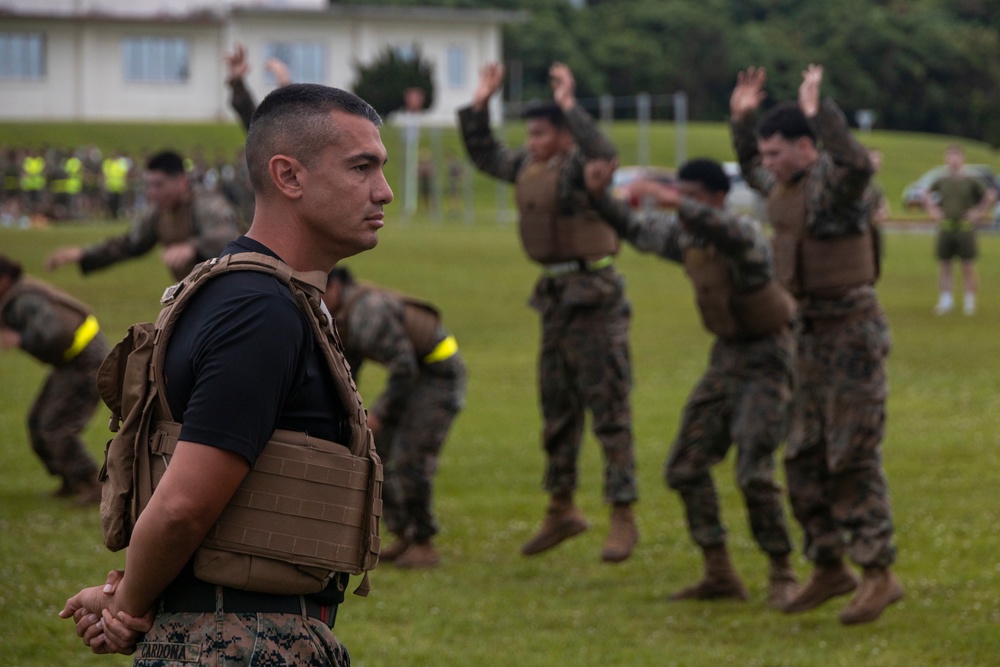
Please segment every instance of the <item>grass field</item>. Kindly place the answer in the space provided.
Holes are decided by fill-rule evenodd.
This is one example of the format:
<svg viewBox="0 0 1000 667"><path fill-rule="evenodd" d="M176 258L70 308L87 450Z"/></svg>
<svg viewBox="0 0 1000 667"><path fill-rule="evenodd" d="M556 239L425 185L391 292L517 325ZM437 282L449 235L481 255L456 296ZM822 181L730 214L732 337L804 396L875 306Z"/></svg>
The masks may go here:
<svg viewBox="0 0 1000 667"><path fill-rule="evenodd" d="M385 564L372 573L373 591L367 600L351 596L341 611L336 632L351 651L355 665L516 666L583 665L995 665L1000 654L1000 508L995 491L1000 454L995 433L1000 422L997 334L1000 322L1000 238L982 238L980 312L973 318L931 316L936 289L929 235L891 233L880 294L894 330L888 436L884 448L898 531L898 571L908 595L874 625L844 629L835 620L841 601L793 618L768 609L764 599L766 564L749 535L728 459L716 472L735 562L752 591L749 603L669 603L664 597L701 574L698 554L686 535L679 499L662 485L661 472L683 400L705 365L710 338L698 326L689 286L678 268L626 249L619 260L635 310L631 335L635 374L634 409L642 500L637 508L642 540L632 559L611 567L598 560L608 514L600 502L600 455L592 436L585 441L579 501L594 523L590 531L549 553L527 560L517 551L537 525L544 507L534 366L537 349L537 319L525 302L536 273L521 254L512 225L399 222L391 210L378 249L348 262L358 275L436 301L460 344L470 371L467 407L454 426L443 455L436 489L443 566L430 572L403 572ZM24 353L0 353L0 663L6 666L125 665L128 659L91 656L57 613L66 597L124 562L101 545L98 510L75 508L50 496L57 485L30 452L23 420L45 371ZM154 255L83 278L70 268L44 276L41 259L55 246L97 240L123 227L104 224L81 224L28 231L0 229L0 251L21 259L29 271L64 287L93 306L110 338L117 341L131 322L153 318L168 274ZM85 434L91 451L98 457L107 438L106 409L100 409ZM361 393L371 401L384 377L370 366L362 376ZM796 568L804 577L809 566L797 558Z"/></svg>

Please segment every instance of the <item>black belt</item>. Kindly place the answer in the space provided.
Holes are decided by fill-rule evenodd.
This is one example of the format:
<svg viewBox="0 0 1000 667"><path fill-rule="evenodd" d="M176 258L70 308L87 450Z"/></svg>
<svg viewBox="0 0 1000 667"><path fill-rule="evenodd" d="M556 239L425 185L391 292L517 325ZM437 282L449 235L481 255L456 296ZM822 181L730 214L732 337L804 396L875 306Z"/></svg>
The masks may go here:
<svg viewBox="0 0 1000 667"><path fill-rule="evenodd" d="M317 619L333 628L338 608L338 604L324 605L310 597L298 595L285 595L255 592L242 590L200 582L174 584L164 592L160 601L160 611L167 613L215 613L217 608L216 599L216 589L222 590L222 613L267 613L302 614L304 609L306 616Z"/></svg>

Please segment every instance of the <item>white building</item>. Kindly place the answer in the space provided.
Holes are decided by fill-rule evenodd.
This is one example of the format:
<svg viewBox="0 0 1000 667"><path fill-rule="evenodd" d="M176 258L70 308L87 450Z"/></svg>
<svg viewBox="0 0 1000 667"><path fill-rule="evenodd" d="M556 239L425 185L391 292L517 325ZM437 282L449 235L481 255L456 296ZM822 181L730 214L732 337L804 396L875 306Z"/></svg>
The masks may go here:
<svg viewBox="0 0 1000 667"><path fill-rule="evenodd" d="M470 100L481 68L486 62L502 60L502 24L522 19L521 14L507 11L328 4L327 0L0 0L0 120L162 121L175 122L232 120L223 56L237 41L247 46L251 67L246 82L259 99L275 86L262 66L267 57L278 57L289 66L293 80L350 89L355 77L354 63L369 63L389 47L405 54L416 49L434 65L435 99L423 121L433 123L454 123L454 109Z"/></svg>

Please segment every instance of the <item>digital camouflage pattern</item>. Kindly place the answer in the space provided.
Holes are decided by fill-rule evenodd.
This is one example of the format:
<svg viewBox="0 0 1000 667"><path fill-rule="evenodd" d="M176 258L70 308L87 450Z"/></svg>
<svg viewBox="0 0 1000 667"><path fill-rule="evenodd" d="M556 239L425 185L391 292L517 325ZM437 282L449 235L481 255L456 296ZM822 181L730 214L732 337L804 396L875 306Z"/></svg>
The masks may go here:
<svg viewBox="0 0 1000 667"><path fill-rule="evenodd" d="M846 553L861 566L888 566L894 561L893 530L889 495L881 458L881 443L885 433L887 386L886 361L891 345L888 323L878 310L874 316L828 331L804 331L799 337L799 386L794 403L795 418L789 435L785 462L791 503L796 517L805 530L805 556L817 563L832 562Z"/></svg>
<svg viewBox="0 0 1000 667"><path fill-rule="evenodd" d="M604 499L611 503L630 503L637 500L630 397L632 378L628 336L631 308L624 291L624 278L611 266L595 271L581 271L555 276L543 275L536 284L530 303L541 315L541 351L539 359L539 383L543 421L542 441L547 457L543 486L551 494L572 492L577 487L577 467L586 411L591 411L593 431L604 452ZM583 108L577 105L565 115L576 144L563 161L558 181L557 204L562 214L569 215L594 209L584 182L584 168L587 159L613 159L617 151ZM527 150L504 147L491 132L488 112L465 107L459 111L460 128L469 157L480 170L506 182L515 183L518 173L531 159Z"/></svg>
<svg viewBox="0 0 1000 667"><path fill-rule="evenodd" d="M711 467L722 461L733 443L736 447L735 473L737 483L744 496L751 530L761 549L773 557L791 552L791 544L785 519L781 489L775 480L775 453L787 433L790 414L795 360L794 334L787 330L779 334L745 342L716 340L712 348L709 367L696 385L684 407L679 432L672 446L665 469L665 478L669 487L679 492L684 502L689 530L694 541L702 549L724 544L726 532L721 519L717 494L710 472Z"/></svg>
<svg viewBox="0 0 1000 667"><path fill-rule="evenodd" d="M99 332L80 353L70 361L53 366L30 410L27 424L32 447L50 474L61 477L70 488L81 483L96 483L98 464L87 450L80 435L97 408L99 401L95 374L110 350L105 338ZM21 337L21 348L34 356L45 359L60 359L63 355L67 335L71 336L67 321L58 315L55 305L44 292L31 289L12 298L3 308L1 325L18 331Z"/></svg>
<svg viewBox="0 0 1000 667"><path fill-rule="evenodd" d="M874 172L867 149L850 134L846 118L834 101L825 98L821 103L817 115L809 121L821 149L818 160L805 172L806 232L816 238L834 238L856 235L866 230L872 224L872 199L865 194ZM746 182L771 200L780 195L782 187L762 165L757 145L755 115L749 113L744 119L731 121L734 147ZM840 298L800 299L799 305L801 317L843 317L854 311L858 294L849 292ZM856 290L874 294L874 290L866 285Z"/></svg>
<svg viewBox="0 0 1000 667"><path fill-rule="evenodd" d="M152 629L138 645L134 657L135 667L252 667L265 665L271 667L350 667L350 657L347 650L324 623L316 619L294 614L266 613L161 613L156 616Z"/></svg>
<svg viewBox="0 0 1000 667"><path fill-rule="evenodd" d="M627 240L639 251L654 254L680 264L685 250L713 245L721 251L737 292L748 292L764 285L773 278L772 250L768 239L757 221L747 216L737 215L685 198L677 214L663 211L633 211L627 202L606 197L597 203L602 216Z"/></svg>
<svg viewBox="0 0 1000 667"><path fill-rule="evenodd" d="M830 297L805 296L798 300L802 325L798 338L797 382L785 458L786 475L793 512L805 532L805 554L813 563L828 563L846 551L858 564L888 566L895 558L889 493L880 455L885 426L887 390L886 362L890 346L889 329L872 286L864 285ZM806 231L815 238L835 238L861 233L872 223L872 199L865 194L873 172L867 150L851 135L844 115L833 101L826 99L811 122L820 148L819 160L806 172ZM734 144L747 183L768 195L777 195L780 187L762 166L755 138L755 120L750 117L731 123Z"/></svg>
<svg viewBox="0 0 1000 667"><path fill-rule="evenodd" d="M617 152L610 140L602 134L591 116L577 104L571 111L564 113L576 144L569 152L562 168L558 188L558 200L561 211L567 214L592 208L583 179L586 159L613 159ZM516 181L518 173L530 162L531 157L526 148L514 149L505 146L496 139L491 130L488 110L476 110L469 106L459 110L459 120L463 141L469 156L478 169L500 180L512 183Z"/></svg>
<svg viewBox="0 0 1000 667"><path fill-rule="evenodd" d="M356 378L364 361L371 360L385 367L389 374L385 387L368 412L380 418L383 430L376 436L376 445L385 473L383 489L383 520L390 531L415 541L423 541L435 535L439 529L432 511L433 480L437 470L438 458L453 421L464 405L466 370L459 352L440 362L426 364L419 357L404 327L404 301L400 295L373 287L352 284L343 286L341 302L347 310L336 313L338 320L347 320L344 339L345 354ZM435 340L443 340L449 333L439 324Z"/></svg>
<svg viewBox="0 0 1000 667"><path fill-rule="evenodd" d="M679 492L684 503L689 530L695 543L703 549L725 544L726 532L720 516L718 496L709 470L723 460L731 445L737 445L736 480L746 500L751 530L762 550L775 557L792 551L779 486L775 480L775 453L786 434L790 415L795 359L795 341L790 329L751 341L728 341L717 338L712 348L709 367L694 388L685 405L678 434L672 446L665 468L665 479L669 487ZM605 197L599 204L603 214L622 236L638 249L681 264L686 249L711 245L721 251L736 290L742 293L761 287L773 278L773 268L770 244L759 224L751 218L734 214L685 198L677 214L660 211L633 212L627 203Z"/></svg>
<svg viewBox="0 0 1000 667"><path fill-rule="evenodd" d="M99 396L95 379L97 371L109 352L108 343L99 333L68 365L53 368L31 408L28 419L28 428L32 447L50 474L61 477L71 488L82 483L97 483L98 464L87 450L81 434L98 406Z"/></svg>
<svg viewBox="0 0 1000 667"><path fill-rule="evenodd" d="M185 241L193 242L197 252L189 266L182 267L172 275L175 280L180 281L198 263L218 256L228 242L239 236L240 228L238 217L228 202L221 194L192 186L192 203L167 212L152 208L138 216L124 235L111 238L85 249L79 266L85 274L122 261L143 255L159 243L164 245Z"/></svg>
<svg viewBox="0 0 1000 667"><path fill-rule="evenodd" d="M542 342L539 363L539 380L543 419L543 446L548 456L543 488L551 494L570 493L577 488L578 461L586 410L591 411L593 432L604 450L604 499L610 503L631 503L638 499L629 394L633 385L628 340L631 307L625 296L625 280L612 266L594 272L576 272L554 277L543 277L536 285L530 304L542 315Z"/></svg>

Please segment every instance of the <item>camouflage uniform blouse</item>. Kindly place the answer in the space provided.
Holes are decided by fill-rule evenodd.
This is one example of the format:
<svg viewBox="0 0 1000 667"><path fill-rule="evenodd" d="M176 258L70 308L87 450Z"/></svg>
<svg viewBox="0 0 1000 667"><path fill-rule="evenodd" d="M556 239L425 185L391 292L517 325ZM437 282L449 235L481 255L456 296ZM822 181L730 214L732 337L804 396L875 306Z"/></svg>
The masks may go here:
<svg viewBox="0 0 1000 667"><path fill-rule="evenodd" d="M807 232L814 238L835 238L862 233L871 223L871 199L864 195L874 173L866 148L851 135L845 116L835 102L827 98L822 101L816 115L809 121L815 135L820 157L800 177L806 179ZM767 196L781 184L763 167L757 144L757 119L755 114L747 114L743 119L731 121L732 137L743 175L749 185ZM858 308L873 305L875 301L874 287L865 285L851 290L841 297L824 299L809 297L800 300L800 312L804 318L816 317L825 318L844 316Z"/></svg>
<svg viewBox="0 0 1000 667"><path fill-rule="evenodd" d="M88 273L127 259L143 255L159 243L165 245L185 241L192 243L196 249L196 255L191 265L175 273L174 279L180 280L198 263L218 256L228 242L238 237L240 232L238 219L233 209L221 194L193 186L191 202L168 211L151 208L138 216L124 235L111 238L85 249L80 264L82 272Z"/></svg>

